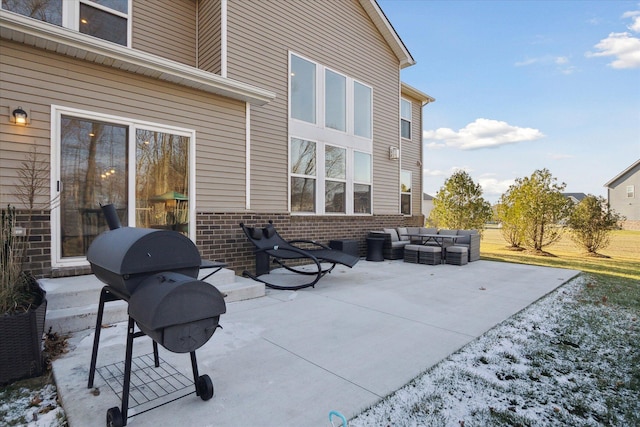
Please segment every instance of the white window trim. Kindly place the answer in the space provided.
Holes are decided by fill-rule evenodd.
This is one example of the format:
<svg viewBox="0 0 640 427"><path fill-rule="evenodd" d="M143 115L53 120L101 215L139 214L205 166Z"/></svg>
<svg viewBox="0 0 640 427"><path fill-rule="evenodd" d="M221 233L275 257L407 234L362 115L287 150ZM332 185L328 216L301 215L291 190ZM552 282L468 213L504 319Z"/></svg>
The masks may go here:
<svg viewBox="0 0 640 427"><path fill-rule="evenodd" d="M413 136L413 125L412 120L413 108L413 104L410 100L405 98L401 98L400 105L400 135L402 139L411 140ZM402 136L402 120L404 120L408 121L410 126L409 131L409 138ZM402 114L402 103L403 101L408 103L410 108L409 112L409 116L410 116L408 119L403 117Z"/></svg>
<svg viewBox="0 0 640 427"><path fill-rule="evenodd" d="M635 186L633 185L628 185L626 188L626 198L635 198Z"/></svg>
<svg viewBox="0 0 640 427"><path fill-rule="evenodd" d="M78 32L80 31L79 27L80 5L82 3L110 14L127 19L127 42L126 47L131 48L132 28L132 0L128 0L127 9L128 13L123 13L94 2L85 0L63 0L62 11L62 26ZM97 37L99 40L110 41L108 40Z"/></svg>
<svg viewBox="0 0 640 427"><path fill-rule="evenodd" d="M50 135L51 145L51 185L50 192L52 200L51 221L51 265L55 268L63 267L88 266L89 264L85 257L70 257L62 258L60 251L60 209L54 202L59 194L58 184L61 179L60 173L61 157L60 149L61 143L60 139L61 119L62 115L66 115L91 120L97 120L129 127L128 138L129 171L128 192L134 196L129 199L128 210L128 224L135 224L136 215L135 184L135 148L136 129L142 129L164 132L190 137L189 156L189 238L195 242L196 234L196 205L197 201L195 163L196 147L196 130L177 127L107 114L93 112L64 106L51 105L51 131Z"/></svg>

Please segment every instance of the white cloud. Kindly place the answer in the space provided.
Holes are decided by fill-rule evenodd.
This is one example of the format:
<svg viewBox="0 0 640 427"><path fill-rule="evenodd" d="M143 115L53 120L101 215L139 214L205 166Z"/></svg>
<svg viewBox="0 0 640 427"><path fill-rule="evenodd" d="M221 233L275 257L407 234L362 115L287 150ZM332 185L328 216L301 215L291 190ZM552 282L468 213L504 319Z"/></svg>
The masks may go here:
<svg viewBox="0 0 640 427"><path fill-rule="evenodd" d="M536 129L513 126L503 121L479 118L458 131L457 132L449 128L440 128L436 130L426 131L422 134L424 139L430 141L427 145L429 149L448 147L469 150L485 148L494 148L504 145L536 140L544 137L543 133Z"/></svg>
<svg viewBox="0 0 640 427"><path fill-rule="evenodd" d="M550 65L555 64L558 70L563 74L572 74L577 68L570 64L570 59L565 56L557 56L548 55L539 57L531 58L527 58L521 61L515 62L514 66L518 67L522 67L536 65Z"/></svg>
<svg viewBox="0 0 640 427"><path fill-rule="evenodd" d="M585 57L614 57L615 59L607 65L617 69L640 68L640 38L636 37L630 32L621 32L619 33L610 33L608 37L601 40L594 47L598 52L586 52ZM640 33L640 11L631 11L623 14L622 18L632 18L632 23L626 27L633 33Z"/></svg>
<svg viewBox="0 0 640 427"><path fill-rule="evenodd" d="M490 199L498 199L501 195L507 191L509 187L515 183L515 179L508 179L500 180L496 178L489 176L486 176L478 178L478 183L482 187L483 191L483 197Z"/></svg>
<svg viewBox="0 0 640 427"><path fill-rule="evenodd" d="M570 159L575 157L572 155L560 153L550 153L547 155L550 159L555 160L557 160Z"/></svg>
<svg viewBox="0 0 640 427"><path fill-rule="evenodd" d="M514 64L516 67L527 66L535 64L540 62L544 59L540 58L528 58L524 60L517 62Z"/></svg>
<svg viewBox="0 0 640 427"><path fill-rule="evenodd" d="M636 68L640 68L640 39L634 37L628 32L622 33L611 33L607 38L602 40L594 46L600 52L587 52L586 57L600 57L613 56L617 58L607 65L617 69Z"/></svg>

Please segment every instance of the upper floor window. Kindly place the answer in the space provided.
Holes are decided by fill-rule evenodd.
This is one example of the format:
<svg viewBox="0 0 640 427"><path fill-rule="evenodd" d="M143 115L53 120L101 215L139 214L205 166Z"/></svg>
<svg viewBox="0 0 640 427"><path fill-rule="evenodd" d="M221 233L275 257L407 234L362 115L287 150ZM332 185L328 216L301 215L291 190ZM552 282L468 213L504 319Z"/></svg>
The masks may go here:
<svg viewBox="0 0 640 427"><path fill-rule="evenodd" d="M61 26L125 46L129 46L130 20L130 0L2 0L2 8L13 12L56 25Z"/></svg>
<svg viewBox="0 0 640 427"><path fill-rule="evenodd" d="M346 77L329 70L325 70L325 125L326 127L346 132Z"/></svg>
<svg viewBox="0 0 640 427"><path fill-rule="evenodd" d="M291 117L311 123L316 123L316 68L315 64L292 54L291 59Z"/></svg>
<svg viewBox="0 0 640 427"><path fill-rule="evenodd" d="M412 171L402 170L401 173L401 213L405 215L411 215L411 203Z"/></svg>
<svg viewBox="0 0 640 427"><path fill-rule="evenodd" d="M635 196L635 189L634 185L628 185L626 188L627 199L628 198L634 198Z"/></svg>
<svg viewBox="0 0 640 427"><path fill-rule="evenodd" d="M373 104L373 89L369 86L297 55L291 53L290 58L290 118L301 121L294 124L296 133L301 134L300 128L310 124L322 130L327 129L341 131L349 137L357 136L372 140Z"/></svg>
<svg viewBox="0 0 640 427"><path fill-rule="evenodd" d="M360 136L367 138L372 138L372 89L358 82L354 82L354 134Z"/></svg>
<svg viewBox="0 0 640 427"><path fill-rule="evenodd" d="M401 134L402 138L411 139L411 126L412 110L412 106L411 102L405 99L401 99Z"/></svg>

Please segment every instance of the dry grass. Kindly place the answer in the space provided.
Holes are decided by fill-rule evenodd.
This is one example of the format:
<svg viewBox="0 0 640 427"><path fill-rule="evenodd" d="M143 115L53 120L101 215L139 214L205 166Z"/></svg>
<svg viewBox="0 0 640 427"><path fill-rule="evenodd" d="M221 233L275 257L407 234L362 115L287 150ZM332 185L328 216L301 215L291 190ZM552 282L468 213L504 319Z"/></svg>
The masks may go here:
<svg viewBox="0 0 640 427"><path fill-rule="evenodd" d="M579 249L575 245L566 233L561 240L543 249L552 256L535 255L525 251L519 252L508 249L499 229L489 228L484 231L481 246L481 253L482 259L574 269L589 272L611 275L633 279L640 280L640 231L633 231L621 230L612 232L610 245L599 253L606 256L602 258L589 256Z"/></svg>

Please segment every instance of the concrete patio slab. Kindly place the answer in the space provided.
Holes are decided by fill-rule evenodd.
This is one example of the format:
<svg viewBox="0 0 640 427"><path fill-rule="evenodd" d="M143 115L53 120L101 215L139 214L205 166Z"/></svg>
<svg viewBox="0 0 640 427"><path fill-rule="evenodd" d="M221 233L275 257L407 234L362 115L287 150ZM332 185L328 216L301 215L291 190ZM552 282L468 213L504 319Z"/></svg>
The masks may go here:
<svg viewBox="0 0 640 427"><path fill-rule="evenodd" d="M353 269L337 268L314 287L298 291L267 291L266 297L230 303L220 322L223 327L196 353L200 374L208 374L214 382L215 394L210 401L202 401L194 393L144 413L140 412L162 401L158 400L130 408L128 426L184 425L189 426L328 426L328 412L336 409L349 418L372 405L480 335L577 275L578 271L484 261L473 262L464 266L411 264L400 261L369 262L361 261ZM93 331L75 333L70 340L71 351L53 363L53 371L70 426L105 426L106 410L120 405L119 388L113 389L97 374L94 390L87 387ZM126 323L119 323L102 331L98 367L121 363L125 356ZM161 366L174 368L191 382L186 389L163 399L193 392L192 375L189 354L175 354L160 347ZM151 353L151 340L143 336L134 341L134 357Z"/></svg>

